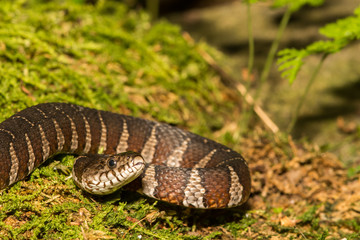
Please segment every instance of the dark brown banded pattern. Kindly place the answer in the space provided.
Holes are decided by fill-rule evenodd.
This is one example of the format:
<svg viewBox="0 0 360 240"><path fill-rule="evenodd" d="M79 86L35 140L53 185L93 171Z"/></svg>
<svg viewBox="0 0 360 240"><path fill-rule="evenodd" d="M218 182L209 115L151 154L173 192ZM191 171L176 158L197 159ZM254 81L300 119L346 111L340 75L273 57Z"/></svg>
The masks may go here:
<svg viewBox="0 0 360 240"><path fill-rule="evenodd" d="M63 103L46 103L28 108L14 115L0 124L0 189L3 189L17 181L23 179L48 158L58 153L81 154L114 154L126 151L140 152L146 163L145 169L141 176L142 188L143 193L151 197L172 203L188 207L203 208L221 208L238 206L246 201L250 193L250 175L246 162L241 155L227 147L213 141L169 125L119 114L91 109L75 105Z"/></svg>

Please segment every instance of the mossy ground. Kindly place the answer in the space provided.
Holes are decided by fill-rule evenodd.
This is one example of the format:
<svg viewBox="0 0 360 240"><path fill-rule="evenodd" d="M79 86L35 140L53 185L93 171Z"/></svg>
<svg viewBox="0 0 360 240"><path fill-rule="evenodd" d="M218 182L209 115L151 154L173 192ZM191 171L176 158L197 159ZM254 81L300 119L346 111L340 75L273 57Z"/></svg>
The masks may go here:
<svg viewBox="0 0 360 240"><path fill-rule="evenodd" d="M238 93L222 84L219 76L208 65L197 50L201 48L215 55L219 54L204 43L191 43L183 37L180 28L162 20L152 24L147 13L134 11L119 3L99 0L97 5L80 4L75 1L34 1L28 0L8 1L2 0L0 4L0 115L1 121L23 108L43 102L70 102L104 110L128 114L170 123L218 141L242 152L249 162L253 177L253 189L251 198L245 206L235 209L203 211L172 206L146 198L135 193L123 192L104 197L94 197L79 190L68 177L74 156L57 156L26 179L1 192L0 197L0 237L4 239L233 239L283 239L292 238L317 239L360 238L359 202L357 190L360 184L358 170L349 177L337 160L312 146L295 144L290 140L271 136L255 124L251 134L244 136L242 122L245 108Z"/></svg>

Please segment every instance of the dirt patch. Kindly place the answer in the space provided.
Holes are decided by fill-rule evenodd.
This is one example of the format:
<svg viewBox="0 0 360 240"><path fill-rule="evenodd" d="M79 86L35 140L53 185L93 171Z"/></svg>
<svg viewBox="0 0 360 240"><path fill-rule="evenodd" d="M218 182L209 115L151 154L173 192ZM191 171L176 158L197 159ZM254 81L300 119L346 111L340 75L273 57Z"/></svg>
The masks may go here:
<svg viewBox="0 0 360 240"><path fill-rule="evenodd" d="M251 213L258 216L258 222L250 229L259 228L257 232L248 231L244 236L254 238L261 236L270 236L277 233L277 238L281 238L278 234L282 233L286 236L309 237L310 232L329 231L326 235L338 238L347 233L355 233L359 231L360 211L360 178L359 174L355 176L349 177L341 162L333 154L321 152L314 146L295 144L290 137L288 148L276 137L274 142L270 142L264 138L260 137L255 140L245 140L243 147L243 155L248 160L252 175L252 195L248 202L250 208L255 210Z"/></svg>

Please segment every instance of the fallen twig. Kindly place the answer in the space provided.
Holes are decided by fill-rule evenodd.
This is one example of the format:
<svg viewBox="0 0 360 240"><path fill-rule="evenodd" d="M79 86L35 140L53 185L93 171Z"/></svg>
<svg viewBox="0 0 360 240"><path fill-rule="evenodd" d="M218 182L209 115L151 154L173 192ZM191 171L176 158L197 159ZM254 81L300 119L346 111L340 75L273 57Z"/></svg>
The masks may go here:
<svg viewBox="0 0 360 240"><path fill-rule="evenodd" d="M278 126L276 125L259 105L255 103L253 98L247 91L245 86L234 79L222 69L210 55L205 51L201 49L198 49L198 51L205 61L221 76L222 80L226 85L230 86L234 86L237 90L243 97L248 104L252 106L254 111L264 123L273 133L277 133L279 130ZM183 35L186 40L193 45L193 41L194 42L192 38L189 34L185 32Z"/></svg>

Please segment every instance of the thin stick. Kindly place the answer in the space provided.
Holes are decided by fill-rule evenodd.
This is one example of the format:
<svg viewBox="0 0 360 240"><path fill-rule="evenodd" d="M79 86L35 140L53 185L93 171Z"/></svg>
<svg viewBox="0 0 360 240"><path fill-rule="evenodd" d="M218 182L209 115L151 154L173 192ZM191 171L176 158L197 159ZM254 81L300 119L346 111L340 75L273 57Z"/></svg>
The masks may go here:
<svg viewBox="0 0 360 240"><path fill-rule="evenodd" d="M254 103L254 99L252 97L247 91L245 87L245 86L240 83L236 83L236 88L241 94L244 98L245 100L248 104L253 106L254 111L269 129L275 134L279 131L279 128L278 127L263 110L259 105Z"/></svg>
<svg viewBox="0 0 360 240"><path fill-rule="evenodd" d="M235 86L237 90L243 97L247 103L251 106L253 106L254 111L258 116L271 131L275 134L279 131L278 127L269 117L262 109L258 104L255 104L254 100L247 91L245 86L243 84L239 83L223 70L207 52L201 49L197 49L199 53L203 58L221 77L221 78L225 85L231 86ZM185 33L183 34L184 38L190 42L188 43L193 43L193 40L189 34Z"/></svg>

